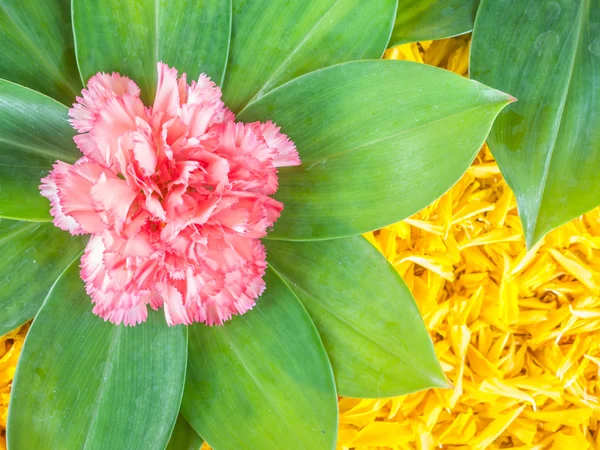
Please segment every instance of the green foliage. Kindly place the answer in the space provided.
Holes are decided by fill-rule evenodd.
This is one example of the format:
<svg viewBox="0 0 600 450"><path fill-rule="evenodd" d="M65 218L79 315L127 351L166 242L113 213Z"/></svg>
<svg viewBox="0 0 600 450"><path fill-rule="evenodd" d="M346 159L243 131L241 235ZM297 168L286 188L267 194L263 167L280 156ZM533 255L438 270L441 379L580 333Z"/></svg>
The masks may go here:
<svg viewBox="0 0 600 450"><path fill-rule="evenodd" d="M445 38L466 33L472 30L477 8L480 0L398 0L398 10L390 43L390 47L410 42Z"/></svg>
<svg viewBox="0 0 600 450"><path fill-rule="evenodd" d="M72 163L81 156L72 139L75 133L67 120L67 108L53 99L22 86L0 79L0 217L38 221L47 221L51 219L48 200L41 197L39 189L40 179L46 175L57 159Z"/></svg>
<svg viewBox="0 0 600 450"><path fill-rule="evenodd" d="M191 425L216 449L234 449L243 448L296 450L315 449L334 449L337 432L337 399L332 370L317 331L308 315L294 294L274 272L269 269L265 278L267 289L253 310L226 323L220 327L207 327L199 323L189 327L189 356L187 376L181 411Z"/></svg>
<svg viewBox="0 0 600 450"><path fill-rule="evenodd" d="M471 63L472 77L516 96L519 100L500 114L491 132L488 143L509 185L515 193L529 249L548 232L600 204L600 0L560 1L550 2L511 0L505 1L483 0L475 24Z"/></svg>
<svg viewBox="0 0 600 450"><path fill-rule="evenodd" d="M359 235L351 238L312 242L266 241L269 262L286 281L305 306L319 331L333 367L339 394L344 396L372 398L396 396L432 387L447 387L448 383L436 359L432 343L410 292L396 271L372 245Z"/></svg>
<svg viewBox="0 0 600 450"><path fill-rule="evenodd" d="M72 32L70 2L62 0L27 0L25 1L3 1L0 5L0 78L8 80L29 87L52 97L66 105L70 105L83 87L79 78L75 57Z"/></svg>
<svg viewBox="0 0 600 450"><path fill-rule="evenodd" d="M416 63L401 61L361 61L342 64L303 76L284 85L247 106L238 116L241 121L274 120L296 144L302 161L301 166L281 168L279 172L279 188L275 197L284 203L285 209L267 238L302 240L334 238L359 234L399 221L417 212L447 191L465 172L483 143L498 112L512 100L508 95L446 71Z"/></svg>
<svg viewBox="0 0 600 450"><path fill-rule="evenodd" d="M151 311L145 326L132 327L116 326L103 320L92 313L79 273L79 263L75 262L64 272L50 292L27 336L13 385L8 420L8 445L12 450L51 449L126 449L130 448L153 449L165 447L175 423L183 390L186 366L187 330L184 326L168 328L161 313Z"/></svg>
<svg viewBox="0 0 600 450"><path fill-rule="evenodd" d="M180 414L177 419L174 429L168 444L165 450L200 450L203 442L202 438L198 435L181 414Z"/></svg>
<svg viewBox="0 0 600 450"><path fill-rule="evenodd" d="M86 238L76 238L48 223L23 222L1 219L0 224L0 291L0 335L3 335L34 317L41 306L52 285L63 271L83 250Z"/></svg>
<svg viewBox="0 0 600 450"><path fill-rule="evenodd" d="M334 64L359 59L381 58L388 42L396 9L396 0L321 0L317 1L291 0L283 2L270 0L233 0L233 26L231 40L231 50L224 87L224 100L232 111L237 112L249 103L256 100L274 88L300 75Z"/></svg>

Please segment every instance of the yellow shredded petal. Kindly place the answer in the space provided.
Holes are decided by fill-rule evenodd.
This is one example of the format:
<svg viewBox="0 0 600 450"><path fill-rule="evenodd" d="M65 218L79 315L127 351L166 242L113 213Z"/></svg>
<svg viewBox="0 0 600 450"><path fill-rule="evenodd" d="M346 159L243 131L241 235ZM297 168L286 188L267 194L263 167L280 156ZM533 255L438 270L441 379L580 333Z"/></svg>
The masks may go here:
<svg viewBox="0 0 600 450"><path fill-rule="evenodd" d="M470 447L474 450L482 450L488 448L520 414L524 410L525 406L523 406L508 413L499 415L483 430L479 433L475 439L471 441Z"/></svg>
<svg viewBox="0 0 600 450"><path fill-rule="evenodd" d="M15 372L18 359L29 325L27 324L1 337L0 338L0 430L2 437L0 440L0 448L6 448L5 439L5 432L8 413L8 406L10 391Z"/></svg>

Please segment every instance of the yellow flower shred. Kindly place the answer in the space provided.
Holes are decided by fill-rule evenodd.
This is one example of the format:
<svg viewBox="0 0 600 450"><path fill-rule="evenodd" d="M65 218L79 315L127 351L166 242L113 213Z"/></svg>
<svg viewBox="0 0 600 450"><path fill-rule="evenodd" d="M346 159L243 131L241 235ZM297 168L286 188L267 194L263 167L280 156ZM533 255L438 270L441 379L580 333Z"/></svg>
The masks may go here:
<svg viewBox="0 0 600 450"><path fill-rule="evenodd" d="M1 435L0 442L0 449L6 450L5 430L8 412L8 406L10 393L10 389L14 375L18 358L20 354L24 339L29 326L27 324L5 335L0 338L0 431Z"/></svg>
<svg viewBox="0 0 600 450"><path fill-rule="evenodd" d="M454 187L440 199L411 218L366 235L403 277L415 296L445 372L454 385L451 390L432 390L384 400L340 399L340 427L338 449L487 449L510 448L518 449L583 450L600 448L599 420L600 416L600 351L597 334L600 327L600 207L554 231L527 253L513 193L504 182L488 148L484 146L470 169ZM466 76L468 71L469 35L440 41L409 44L387 50L385 58L409 60L440 66Z"/></svg>
<svg viewBox="0 0 600 450"><path fill-rule="evenodd" d="M503 180L488 148L484 146L470 169L448 193L415 216L366 236L398 270L415 296L445 373L453 383L453 389L425 391L390 399L367 400L340 398L339 450L408 449L494 449L575 450L600 449L599 423L600 419L600 350L596 334L600 328L600 207L554 231L532 250L526 251L514 196ZM408 44L388 50L384 56L389 59L405 59L438 66L467 76L470 37L463 36L439 41ZM10 386L27 326L3 336L0 348L0 426L4 435ZM0 449L6 448L2 437Z"/></svg>

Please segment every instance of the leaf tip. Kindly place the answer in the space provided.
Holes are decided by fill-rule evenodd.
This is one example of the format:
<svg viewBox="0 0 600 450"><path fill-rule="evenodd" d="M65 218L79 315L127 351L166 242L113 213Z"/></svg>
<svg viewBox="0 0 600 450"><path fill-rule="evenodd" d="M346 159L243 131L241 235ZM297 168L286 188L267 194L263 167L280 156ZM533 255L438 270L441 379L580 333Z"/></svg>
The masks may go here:
<svg viewBox="0 0 600 450"><path fill-rule="evenodd" d="M453 384L446 376L442 371L437 377L433 378L432 379L432 388L443 389L454 389L454 385Z"/></svg>

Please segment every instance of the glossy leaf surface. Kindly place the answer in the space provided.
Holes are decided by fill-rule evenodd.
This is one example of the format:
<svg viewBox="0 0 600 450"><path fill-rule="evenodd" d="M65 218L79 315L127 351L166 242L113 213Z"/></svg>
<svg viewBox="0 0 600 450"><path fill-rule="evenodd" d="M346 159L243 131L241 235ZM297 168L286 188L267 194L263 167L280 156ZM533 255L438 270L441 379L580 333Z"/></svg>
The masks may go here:
<svg viewBox="0 0 600 450"><path fill-rule="evenodd" d="M156 64L161 61L187 75L188 82L197 79L200 73L206 73L217 83L221 83L227 58L230 33L231 5L229 0L127 0L73 0L73 17L78 64L84 81L99 71L110 72L116 71L133 79L140 86L143 98L148 105L154 97L157 77Z"/></svg>
<svg viewBox="0 0 600 450"><path fill-rule="evenodd" d="M295 295L276 274L269 269L265 278L267 289L259 299L254 309L241 316L237 316L222 326L205 327L199 323L189 328L189 362L182 411L186 419L215 450L239 449L243 448L301 450L308 449L334 449L337 432L337 403L332 371L318 334L310 318Z"/></svg>
<svg viewBox="0 0 600 450"><path fill-rule="evenodd" d="M350 397L369 398L396 396L432 387L447 387L448 383L436 359L432 343L412 295L397 272L373 246L360 235L349 238L310 242L266 241L269 262L294 291L307 309L319 331L333 367L339 394Z"/></svg>
<svg viewBox="0 0 600 450"><path fill-rule="evenodd" d="M517 0L493 1L483 0L474 31L470 76L517 96L520 100L501 114L491 132L488 143L506 179L516 196L528 246L534 245L548 232L600 204L600 0L521 1Z"/></svg>
<svg viewBox="0 0 600 450"><path fill-rule="evenodd" d="M69 105L75 101L75 97L80 91L82 87L77 68L75 57L72 31L70 2L62 0L27 0L23 1L0 1L0 77L29 87L50 96L63 103Z"/></svg>
<svg viewBox="0 0 600 450"><path fill-rule="evenodd" d="M202 446L203 440L189 424L181 414L178 417L169 442L165 450L199 450Z"/></svg>
<svg viewBox="0 0 600 450"><path fill-rule="evenodd" d="M76 161L81 155L72 139L75 132L67 121L68 109L63 105L37 92L5 80L0 80L0 217L38 221L47 221L51 219L49 201L41 196L39 192L40 179L46 175L57 159L71 163Z"/></svg>
<svg viewBox="0 0 600 450"><path fill-rule="evenodd" d="M7 333L34 317L41 306L51 287L62 272L79 254L83 249L88 237L75 237L49 223L24 222L0 219L0 289L0 335Z"/></svg>
<svg viewBox="0 0 600 450"><path fill-rule="evenodd" d="M479 0L399 0L398 10L390 43L390 47L410 42L445 38L466 33L472 30Z"/></svg>
<svg viewBox="0 0 600 450"><path fill-rule="evenodd" d="M227 106L235 112L241 110L245 105L285 82L301 75L323 67L351 60L380 58L388 43L396 9L396 0L324 0L314 1L298 0L284 1L262 0L233 0L233 24L230 57L224 87L224 98Z"/></svg>
<svg viewBox="0 0 600 450"><path fill-rule="evenodd" d="M133 327L115 326L92 314L92 305L79 275L79 266L77 262L70 266L57 282L32 325L23 348L12 390L8 423L8 444L11 449L55 448L116 449L133 448L158 449L166 446L177 417L185 378L187 337L185 327L168 327L162 313L151 311L146 323Z"/></svg>
<svg viewBox="0 0 600 450"><path fill-rule="evenodd" d="M285 203L284 211L267 238L304 240L329 238L353 235L376 229L405 218L425 207L451 187L466 170L484 141L496 115L512 99L508 95L444 70L405 61L358 61L339 65L303 76L280 87L246 108L238 117L241 121L272 120L296 143L302 162L302 166L281 168L279 172L279 189L275 197Z"/></svg>

